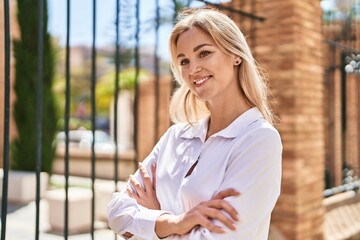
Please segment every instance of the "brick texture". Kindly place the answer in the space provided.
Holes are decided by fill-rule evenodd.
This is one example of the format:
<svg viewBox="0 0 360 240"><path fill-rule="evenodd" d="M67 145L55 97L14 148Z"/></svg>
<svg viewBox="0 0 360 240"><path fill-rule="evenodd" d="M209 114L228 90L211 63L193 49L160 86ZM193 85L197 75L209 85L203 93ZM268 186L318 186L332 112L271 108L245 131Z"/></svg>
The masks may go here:
<svg viewBox="0 0 360 240"><path fill-rule="evenodd" d="M282 193L273 214L272 223L287 239L295 240L322 239L322 227L324 212L322 205L322 192L324 188L324 176L325 150L323 116L324 94L322 56L321 45L322 41L321 30L321 18L320 1L316 4L310 0L303 1L289 0L277 0L273 1L257 0L255 6L255 14L266 18L265 22L255 22L255 42L253 48L258 61L268 74L270 84L275 104L275 112L279 119L277 126L282 137L284 149L283 154L283 168Z"/></svg>

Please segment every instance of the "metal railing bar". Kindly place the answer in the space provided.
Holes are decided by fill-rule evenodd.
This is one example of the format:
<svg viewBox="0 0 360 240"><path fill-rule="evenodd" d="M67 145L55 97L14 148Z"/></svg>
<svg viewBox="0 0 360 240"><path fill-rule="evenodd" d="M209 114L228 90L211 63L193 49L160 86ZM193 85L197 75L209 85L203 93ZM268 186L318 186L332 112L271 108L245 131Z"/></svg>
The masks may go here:
<svg viewBox="0 0 360 240"><path fill-rule="evenodd" d="M139 75L140 65L139 56L140 58L139 51L139 44L140 22L139 10L140 6L140 0L136 0L136 7L135 5L136 13L135 11L136 21L135 42L135 83L134 104L134 134L133 138L135 154L134 161L134 166L136 170L138 166L138 154L139 156L138 147L138 121L139 95L138 97L139 91L138 81Z"/></svg>
<svg viewBox="0 0 360 240"><path fill-rule="evenodd" d="M353 52L355 55L355 53L359 53L360 51L359 49L352 48L352 47L342 43L340 43L336 41L329 39L324 39L324 43L325 43L333 47L343 49L343 50Z"/></svg>
<svg viewBox="0 0 360 240"><path fill-rule="evenodd" d="M327 189L326 188L323 192L323 196L326 198L342 192L351 191L353 190L357 192L360 187L360 180L358 180L353 182L345 184L335 187Z"/></svg>
<svg viewBox="0 0 360 240"><path fill-rule="evenodd" d="M36 218L35 239L38 240L39 238L39 231L40 201L40 175L42 163L42 145L41 147L42 141L42 119L43 111L42 107L43 95L43 47L44 15L44 0L39 0L38 3L38 54L37 77L37 102L36 125L37 131L36 142L37 146L36 153L36 168L35 166L36 174Z"/></svg>
<svg viewBox="0 0 360 240"><path fill-rule="evenodd" d="M3 135L4 141L3 146L3 170L2 197L1 220L1 240L5 240L6 234L7 213L8 185L8 181L9 159L9 137L10 103L10 49L11 51L10 44L10 33L9 0L4 0L4 28L5 32L4 36L5 54L5 77L4 81L5 85L4 114L4 137Z"/></svg>
<svg viewBox="0 0 360 240"><path fill-rule="evenodd" d="M114 183L115 187L114 191L116 192L118 187L118 96L120 92L119 89L119 69L120 65L119 36L119 30L120 4L120 0L116 0L116 30L115 51L115 77L114 106L114 139L115 146L114 165ZM117 233L114 233L114 239L117 240Z"/></svg>
<svg viewBox="0 0 360 240"><path fill-rule="evenodd" d="M93 26L92 31L92 52L91 57L92 55L91 70L91 114L92 132L93 140L92 138L91 153L91 188L92 192L91 211L91 239L94 240L94 232L95 226L94 228L95 212L95 145L96 137L95 133L96 123L96 106L95 95L96 73L96 0L93 0L93 15L92 22Z"/></svg>
<svg viewBox="0 0 360 240"><path fill-rule="evenodd" d="M154 116L155 114L154 125L154 146L158 140L159 126L159 80L160 76L159 67L159 59L158 55L159 41L159 37L160 17L160 11L159 0L156 0L155 3L156 12L155 31L155 39L154 56L154 60L155 80L154 86L155 102L155 111Z"/></svg>
<svg viewBox="0 0 360 240"><path fill-rule="evenodd" d="M69 216L69 212L68 208L69 204L69 198L68 194L69 184L69 131L70 109L70 93L71 89L70 80L70 27L70 0L67 0L67 5L66 28L66 40L65 73L66 77L65 104L65 114L64 112L65 124L64 128L65 134L65 154L64 158L65 164L65 202L64 225L64 239L67 240L68 238Z"/></svg>
<svg viewBox="0 0 360 240"><path fill-rule="evenodd" d="M211 3L205 0L201 1L203 2L207 5L218 8L221 10L226 10L231 12L234 13L238 14L242 16L248 17L252 19L257 20L262 22L266 20L266 18L258 16L255 15L238 9L236 9L226 6L219 4Z"/></svg>
<svg viewBox="0 0 360 240"><path fill-rule="evenodd" d="M114 173L115 189L113 190L117 191L118 179L118 126L117 122L118 118L118 94L120 93L119 88L119 69L120 65L119 46L119 26L120 4L120 0L116 0L116 31L115 52L115 79L114 104L114 141L115 145L114 166Z"/></svg>
<svg viewBox="0 0 360 240"><path fill-rule="evenodd" d="M173 10L172 21L172 25L175 25L176 24L177 14L176 4L176 0L172 0L173 4ZM175 91L177 87L177 81L175 80L174 79L172 72L169 67L169 73L171 74L173 81L172 79L171 90L171 94L172 96ZM169 122L171 126L171 119ZM190 4L189 5L190 7Z"/></svg>

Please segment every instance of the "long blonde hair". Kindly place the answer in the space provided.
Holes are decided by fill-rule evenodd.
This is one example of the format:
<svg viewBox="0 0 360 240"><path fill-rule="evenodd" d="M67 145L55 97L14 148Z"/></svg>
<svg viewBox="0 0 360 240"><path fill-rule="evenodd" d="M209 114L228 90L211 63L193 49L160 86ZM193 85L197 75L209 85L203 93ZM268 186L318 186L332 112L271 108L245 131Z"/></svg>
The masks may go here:
<svg viewBox="0 0 360 240"><path fill-rule="evenodd" d="M180 84L180 88L174 93L170 103L170 116L173 122L187 122L192 123L197 121L209 113L205 103L199 100L190 90L183 81L176 57L177 42L180 35L186 31L193 27L199 28L210 35L221 50L226 53L230 54L234 54L242 59L239 71L238 80L247 102L252 107L257 107L264 117L273 125L274 117L270 109L268 99L268 94L269 90L264 77L259 68L257 63L253 57L250 49L243 34L234 22L230 18L220 11L212 9L197 9L193 10L188 10L179 15L179 20L173 29L169 39L169 45L171 57L170 64L175 80Z"/></svg>

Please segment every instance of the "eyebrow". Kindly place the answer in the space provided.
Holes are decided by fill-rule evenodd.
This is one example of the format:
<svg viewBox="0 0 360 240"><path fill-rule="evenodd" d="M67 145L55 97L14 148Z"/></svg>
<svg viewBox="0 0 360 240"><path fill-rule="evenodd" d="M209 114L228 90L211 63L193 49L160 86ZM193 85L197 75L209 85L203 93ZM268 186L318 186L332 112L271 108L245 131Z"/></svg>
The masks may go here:
<svg viewBox="0 0 360 240"><path fill-rule="evenodd" d="M195 47L194 46L193 52L195 52L199 50L201 48L205 46L211 46L211 44L208 44L204 43L206 44L201 44ZM181 53L179 54L178 54L177 58L182 57L186 56L185 55Z"/></svg>

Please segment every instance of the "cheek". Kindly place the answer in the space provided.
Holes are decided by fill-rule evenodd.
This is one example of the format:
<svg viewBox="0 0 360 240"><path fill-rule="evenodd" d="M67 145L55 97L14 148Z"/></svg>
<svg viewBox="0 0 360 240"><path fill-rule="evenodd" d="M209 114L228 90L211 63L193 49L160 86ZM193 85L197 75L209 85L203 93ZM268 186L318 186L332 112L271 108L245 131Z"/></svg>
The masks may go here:
<svg viewBox="0 0 360 240"><path fill-rule="evenodd" d="M185 82L186 81L187 82L189 78L189 74L187 69L185 68L184 68L180 70L181 75Z"/></svg>

